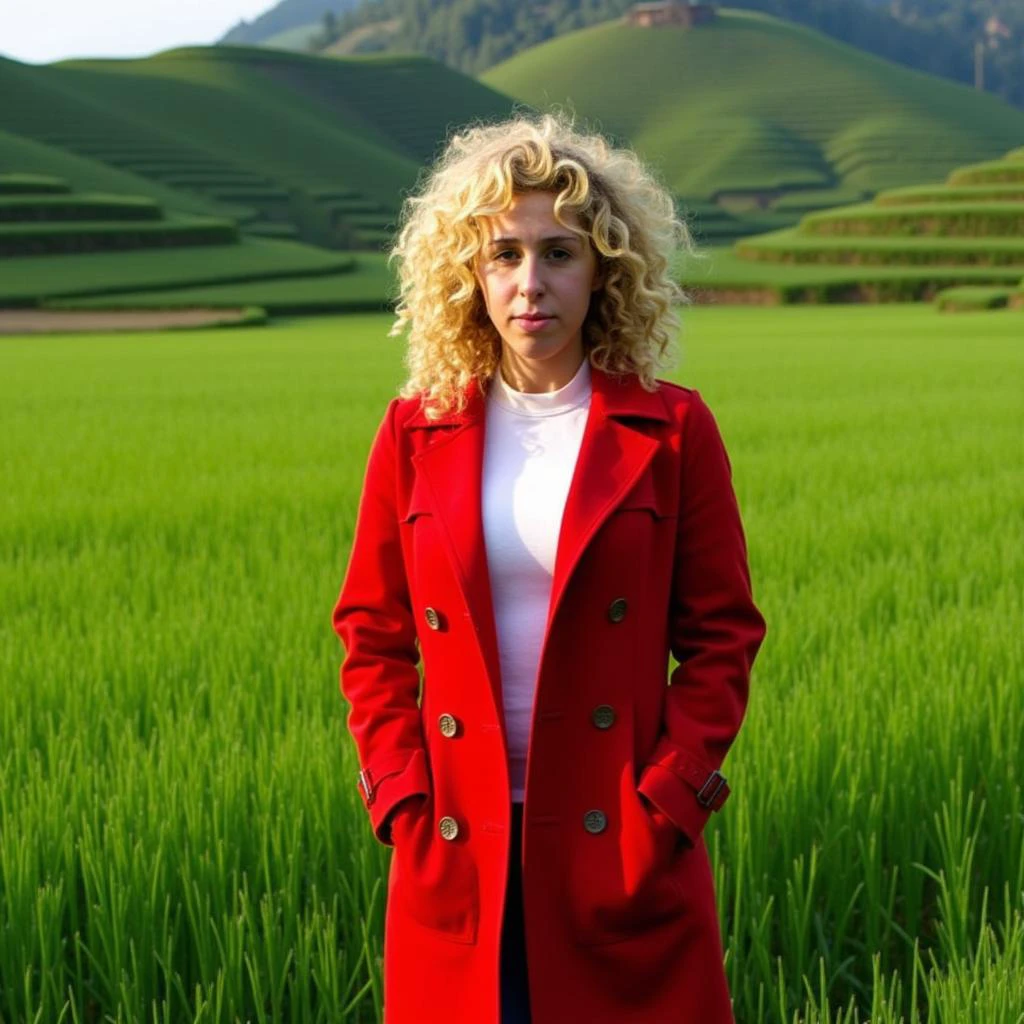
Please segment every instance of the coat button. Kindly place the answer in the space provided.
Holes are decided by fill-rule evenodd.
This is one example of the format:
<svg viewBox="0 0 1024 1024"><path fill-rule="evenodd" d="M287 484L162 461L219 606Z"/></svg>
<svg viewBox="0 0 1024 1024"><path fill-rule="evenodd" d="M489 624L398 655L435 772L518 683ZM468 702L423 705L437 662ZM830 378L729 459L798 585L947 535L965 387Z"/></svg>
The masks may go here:
<svg viewBox="0 0 1024 1024"><path fill-rule="evenodd" d="M612 601L608 609L608 617L614 624L622 621L625 616L627 607L627 602L625 598L620 597Z"/></svg>
<svg viewBox="0 0 1024 1024"><path fill-rule="evenodd" d="M584 815L584 826L587 831L594 834L602 832L605 828L607 824L607 820L605 814L601 811L597 809L587 811Z"/></svg>
<svg viewBox="0 0 1024 1024"><path fill-rule="evenodd" d="M447 840L452 840L456 838L459 831L459 827L456 819L450 816L444 816L439 821L439 827L442 837Z"/></svg>
<svg viewBox="0 0 1024 1024"><path fill-rule="evenodd" d="M457 723L454 716L448 713L444 713L439 716L438 723L440 731L447 739L455 736L457 731Z"/></svg>
<svg viewBox="0 0 1024 1024"><path fill-rule="evenodd" d="M594 708L591 716L593 724L600 729L607 729L611 727L615 720L616 716L614 708L610 705L602 704Z"/></svg>
<svg viewBox="0 0 1024 1024"><path fill-rule="evenodd" d="M428 624L431 629L437 630L440 625L440 618L436 610L432 607L428 606L425 610L425 616Z"/></svg>

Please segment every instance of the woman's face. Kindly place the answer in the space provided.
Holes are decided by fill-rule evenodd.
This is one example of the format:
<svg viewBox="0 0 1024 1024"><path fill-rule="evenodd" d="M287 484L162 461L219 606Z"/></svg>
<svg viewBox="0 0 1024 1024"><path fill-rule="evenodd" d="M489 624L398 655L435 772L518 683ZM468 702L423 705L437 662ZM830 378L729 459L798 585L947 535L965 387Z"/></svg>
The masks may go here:
<svg viewBox="0 0 1024 1024"><path fill-rule="evenodd" d="M485 242L473 268L490 318L502 340L501 363L503 377L514 389L531 392L554 390L571 381L583 359L582 326L593 294L600 286L597 257L586 235L580 238L565 229L554 217L555 192L534 192L514 195L511 206L501 214L480 218ZM562 213L572 227L583 228L576 214ZM544 319L525 319L530 315Z"/></svg>

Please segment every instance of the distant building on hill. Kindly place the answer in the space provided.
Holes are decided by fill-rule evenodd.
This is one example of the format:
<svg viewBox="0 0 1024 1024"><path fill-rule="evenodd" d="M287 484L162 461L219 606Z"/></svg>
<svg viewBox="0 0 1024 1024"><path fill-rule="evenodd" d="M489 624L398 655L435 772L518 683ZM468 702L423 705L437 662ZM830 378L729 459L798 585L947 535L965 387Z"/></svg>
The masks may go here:
<svg viewBox="0 0 1024 1024"><path fill-rule="evenodd" d="M1000 38L1012 40L1013 34L1010 28L995 15L991 15L986 22L984 29L990 48L998 47Z"/></svg>
<svg viewBox="0 0 1024 1024"><path fill-rule="evenodd" d="M691 28L713 21L715 17L715 8L712 4L676 2L676 0L661 0L661 2L650 2L636 3L626 12L625 19L627 24L642 27L650 27L673 26Z"/></svg>

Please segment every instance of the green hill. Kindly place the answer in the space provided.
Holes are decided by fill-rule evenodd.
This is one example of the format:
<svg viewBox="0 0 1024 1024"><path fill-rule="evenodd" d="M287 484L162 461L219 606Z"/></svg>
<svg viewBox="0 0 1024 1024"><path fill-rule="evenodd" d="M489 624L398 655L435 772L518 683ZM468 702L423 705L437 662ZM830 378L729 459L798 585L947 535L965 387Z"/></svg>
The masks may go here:
<svg viewBox="0 0 1024 1024"><path fill-rule="evenodd" d="M94 191L147 196L168 208L183 212L230 218L243 222L258 217L255 209L234 203L226 203L188 191L174 188L115 166L22 136L0 130L0 174L20 172L54 176L67 181L75 191ZM0 75L3 70L3 62L0 58Z"/></svg>
<svg viewBox="0 0 1024 1024"><path fill-rule="evenodd" d="M239 237L236 222L166 211L149 197L74 191L66 181L48 175L0 173L0 307L39 308L61 304L63 308L177 308L201 305L260 306L272 312L385 308L392 283L381 254L338 254L291 242Z"/></svg>
<svg viewBox="0 0 1024 1024"><path fill-rule="evenodd" d="M232 47L181 48L140 60L71 61L38 67L0 59L0 95L17 95L19 103L0 105L0 131L145 178L162 187L257 211L243 226L246 232L293 236L325 247L376 249L389 235L403 192L414 184L419 168L443 140L450 122L508 114L510 101L491 89L426 58L375 57L325 58L256 48ZM5 158L0 139L0 160L11 170L49 172L53 169Z"/></svg>
<svg viewBox="0 0 1024 1024"><path fill-rule="evenodd" d="M0 171L8 185L0 201L0 305L63 305L117 308L245 304L288 313L386 307L394 283L378 252L391 239L400 201L455 120L506 116L512 102L477 82L425 58L324 58L242 47L176 49L144 60L71 61L37 68L0 58L0 95L19 97L16 104L0 104ZM40 174L65 180L63 192L46 192ZM35 175L35 195L16 191ZM357 259L328 250L358 250Z"/></svg>
<svg viewBox="0 0 1024 1024"><path fill-rule="evenodd" d="M600 128L629 141L660 170L666 184L692 206L713 201L741 218L729 231L697 214L694 225L700 239L708 243L776 227L802 210L859 200L884 189L940 179L960 164L997 157L1024 137L1024 113L988 95L872 57L809 29L760 14L722 8L716 22L691 30L676 27L648 29L610 22L554 39L523 53L482 75L482 81L536 107L566 104Z"/></svg>
<svg viewBox="0 0 1024 1024"><path fill-rule="evenodd" d="M861 50L909 68L972 86L979 72L975 42L983 43L982 75L986 91L1024 109L1024 4L1019 0L728 0L728 6L768 14L815 30ZM360 31L370 32L374 51L425 54L467 73L478 75L551 38L623 17L634 5L632 0L550 0L530 4L512 0L362 0L320 35L319 49L330 50L334 42ZM266 43L266 36L245 41Z"/></svg>
<svg viewBox="0 0 1024 1024"><path fill-rule="evenodd" d="M731 252L715 252L710 267L684 267L684 284L715 299L760 299L764 301L904 301L937 297L939 309L979 309L1018 305L1024 294L1024 153L1017 149L998 160L957 168L948 175L946 183L896 189L879 193L872 203L858 203L803 216L797 227L737 241Z"/></svg>

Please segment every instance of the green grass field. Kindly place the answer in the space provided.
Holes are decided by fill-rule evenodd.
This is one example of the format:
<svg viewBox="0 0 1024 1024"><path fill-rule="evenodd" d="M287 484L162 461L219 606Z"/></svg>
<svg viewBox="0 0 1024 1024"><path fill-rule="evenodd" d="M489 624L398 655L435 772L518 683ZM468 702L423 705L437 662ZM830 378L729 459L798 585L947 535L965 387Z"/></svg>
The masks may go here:
<svg viewBox="0 0 1024 1024"><path fill-rule="evenodd" d="M329 619L343 576L367 451L376 425L402 377L400 341L387 338L388 316L365 315L275 323L259 331L0 339L0 674L0 1022L377 1021L386 851L373 840L355 784L357 770L336 678L342 653ZM683 364L670 376L702 390L724 433L746 526L755 596L770 626L754 674L747 720L725 767L734 795L705 833L715 866L730 981L740 1023L1007 1024L1024 1020L1024 857L1021 518L1024 354L1019 318L1006 313L938 317L927 304L872 307L697 308L684 311Z"/></svg>

